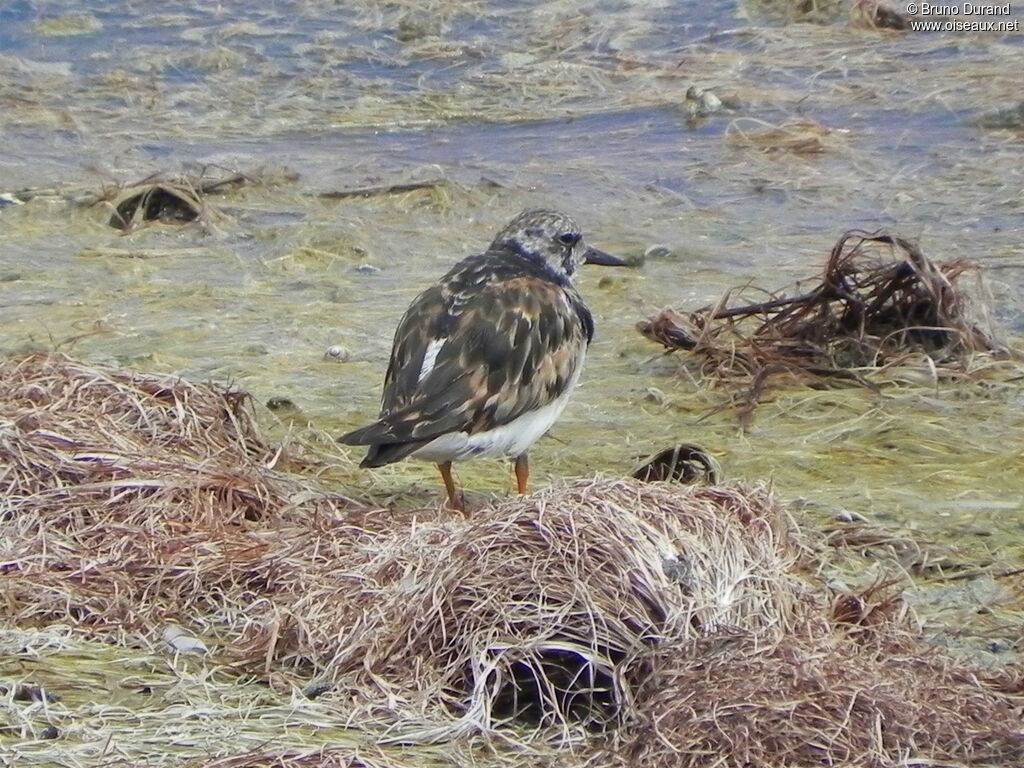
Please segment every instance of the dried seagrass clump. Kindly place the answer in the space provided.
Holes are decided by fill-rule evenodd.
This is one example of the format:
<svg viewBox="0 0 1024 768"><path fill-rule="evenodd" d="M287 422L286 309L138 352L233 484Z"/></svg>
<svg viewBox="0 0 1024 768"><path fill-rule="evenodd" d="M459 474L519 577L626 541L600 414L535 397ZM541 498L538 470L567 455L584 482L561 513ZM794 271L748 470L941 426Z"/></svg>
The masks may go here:
<svg viewBox="0 0 1024 768"><path fill-rule="evenodd" d="M260 436L246 393L181 379L89 364L58 355L35 355L0 363L0 554L6 615L23 625L74 620L107 638L159 633L164 620L203 626L251 627L274 609L265 598L285 588L283 576L295 567L283 551L299 543L272 541L272 529L293 513L311 517L349 502L310 491L297 478L270 469L280 454ZM301 492L306 508L297 512L293 500Z"/></svg>
<svg viewBox="0 0 1024 768"><path fill-rule="evenodd" d="M216 168L203 168L200 172L172 176L158 172L136 182L104 188L99 194L87 196L86 201L89 205L102 206L110 210L109 226L129 233L149 224L181 225L193 222L207 226L214 225L224 217L211 201L210 197L249 185L268 185L296 179L294 172L284 169L272 169L260 168L248 173L220 171Z"/></svg>
<svg viewBox="0 0 1024 768"><path fill-rule="evenodd" d="M863 381L873 371L926 355L933 365L961 369L971 354L1002 349L970 318L968 296L958 285L959 278L976 267L963 259L936 265L916 246L898 235L845 232L832 249L822 276L812 290L769 295L766 299L750 303L736 303L732 291L715 305L684 313L667 310L637 326L640 333L672 350L685 350L698 357L702 374L716 379L749 384L754 399L772 377L811 383L839 379Z"/></svg>
<svg viewBox="0 0 1024 768"><path fill-rule="evenodd" d="M332 662L339 674L389 688L393 697L409 697L409 685L435 699L446 701L458 719L449 735L463 728L487 730L516 721L567 735L621 724L636 707L636 690L648 679L650 651L668 639L679 642L730 626L774 638L788 625L790 604L802 587L787 571L796 554L781 513L763 489L688 488L623 480L587 480L485 508L459 526L419 526L412 540L406 530L376 544L376 557L349 574L367 588L374 584L373 608Z"/></svg>
<svg viewBox="0 0 1024 768"><path fill-rule="evenodd" d="M781 642L767 642L750 633L710 635L690 644L662 648L638 707L639 714L618 755L625 765L644 765L653 768L704 768L710 754L719 768L835 766L894 768L901 766L1014 766L1024 762L1024 680L1019 671L987 672L956 664L935 649L927 649L901 621L877 616L874 626L852 625L823 613L808 613Z"/></svg>

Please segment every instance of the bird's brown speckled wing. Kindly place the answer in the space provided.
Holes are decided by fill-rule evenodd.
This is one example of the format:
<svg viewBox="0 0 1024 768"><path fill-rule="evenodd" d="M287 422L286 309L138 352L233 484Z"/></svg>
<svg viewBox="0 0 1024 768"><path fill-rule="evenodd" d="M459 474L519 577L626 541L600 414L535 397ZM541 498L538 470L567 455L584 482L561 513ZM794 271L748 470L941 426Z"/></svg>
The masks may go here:
<svg viewBox="0 0 1024 768"><path fill-rule="evenodd" d="M379 421L340 438L344 443L376 446L364 463L372 466L400 459L441 434L459 431L475 433L506 424L527 411L544 406L562 394L571 383L593 331L592 317L574 288L530 273L504 277L488 274L486 261L466 260L460 273L453 272L441 284L425 291L413 303L398 326L386 380ZM421 368L431 340L444 339L432 369L420 380Z"/></svg>

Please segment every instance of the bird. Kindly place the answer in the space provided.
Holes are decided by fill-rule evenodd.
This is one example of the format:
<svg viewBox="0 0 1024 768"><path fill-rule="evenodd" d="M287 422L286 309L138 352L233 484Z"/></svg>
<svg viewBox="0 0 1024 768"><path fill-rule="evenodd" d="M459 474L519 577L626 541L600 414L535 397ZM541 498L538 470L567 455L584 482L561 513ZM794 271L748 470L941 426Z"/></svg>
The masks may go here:
<svg viewBox="0 0 1024 768"><path fill-rule="evenodd" d="M452 462L478 457L512 458L519 495L527 493L529 473L528 450L550 429L565 408L579 380L588 347L594 335L594 319L574 284L582 265L627 266L622 259L587 245L575 220L555 210L527 210L507 224L484 252L462 259L436 283L415 297L397 326L384 384L379 417L375 422L337 438L343 444L370 447L360 467L375 468L410 457L437 463L451 508L465 512L464 500L452 477Z"/></svg>

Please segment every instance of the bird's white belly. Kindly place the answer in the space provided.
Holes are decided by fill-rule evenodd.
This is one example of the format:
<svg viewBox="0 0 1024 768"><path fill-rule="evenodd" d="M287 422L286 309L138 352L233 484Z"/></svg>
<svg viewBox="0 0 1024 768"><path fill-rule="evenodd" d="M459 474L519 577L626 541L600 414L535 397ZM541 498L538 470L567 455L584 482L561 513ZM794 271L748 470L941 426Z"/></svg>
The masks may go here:
<svg viewBox="0 0 1024 768"><path fill-rule="evenodd" d="M558 398L540 408L523 414L507 424L471 435L465 432L451 433L440 436L413 453L411 457L439 463L481 456L495 456L516 457L523 454L542 436L548 431L564 410L575 387L582 364L566 389Z"/></svg>

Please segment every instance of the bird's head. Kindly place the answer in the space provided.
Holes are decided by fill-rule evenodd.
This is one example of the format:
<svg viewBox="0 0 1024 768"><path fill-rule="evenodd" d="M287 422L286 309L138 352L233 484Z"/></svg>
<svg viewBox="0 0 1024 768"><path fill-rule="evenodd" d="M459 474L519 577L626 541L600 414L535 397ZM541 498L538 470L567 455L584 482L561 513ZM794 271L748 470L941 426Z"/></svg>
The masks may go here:
<svg viewBox="0 0 1024 768"><path fill-rule="evenodd" d="M551 270L570 281L574 280L581 265L588 263L609 266L627 266L625 261L587 245L584 241L578 225L568 216L560 212L548 210L530 210L521 214L511 221L495 238L491 248L506 248L532 259L543 261Z"/></svg>

